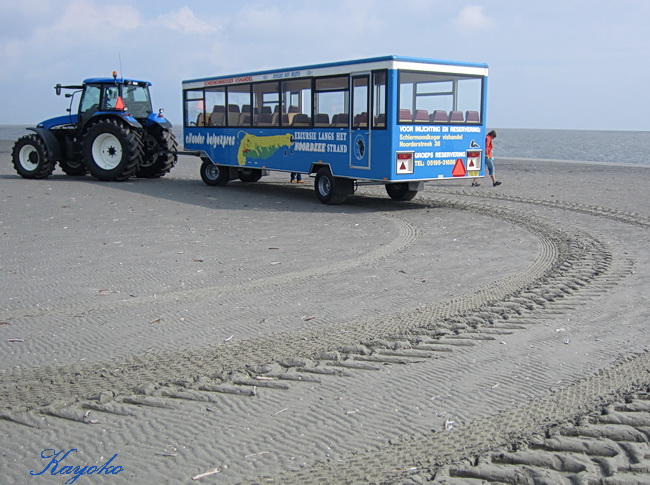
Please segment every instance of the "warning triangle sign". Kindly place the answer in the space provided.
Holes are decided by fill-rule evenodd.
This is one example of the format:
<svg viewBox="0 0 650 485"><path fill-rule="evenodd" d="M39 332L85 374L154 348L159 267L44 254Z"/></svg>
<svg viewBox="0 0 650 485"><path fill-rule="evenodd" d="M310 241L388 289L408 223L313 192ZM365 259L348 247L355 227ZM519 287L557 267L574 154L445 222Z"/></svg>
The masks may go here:
<svg viewBox="0 0 650 485"><path fill-rule="evenodd" d="M475 168L475 163L473 159L469 161L468 168L470 169Z"/></svg>
<svg viewBox="0 0 650 485"><path fill-rule="evenodd" d="M125 108L125 106L123 100L121 96L119 96L116 101L115 108L117 110L124 110Z"/></svg>
<svg viewBox="0 0 650 485"><path fill-rule="evenodd" d="M452 170L452 176L457 177L464 177L466 174L466 170L464 165L462 159L458 158L456 162L453 169Z"/></svg>
<svg viewBox="0 0 650 485"><path fill-rule="evenodd" d="M403 161L400 167L400 170L406 170L406 167L404 162Z"/></svg>

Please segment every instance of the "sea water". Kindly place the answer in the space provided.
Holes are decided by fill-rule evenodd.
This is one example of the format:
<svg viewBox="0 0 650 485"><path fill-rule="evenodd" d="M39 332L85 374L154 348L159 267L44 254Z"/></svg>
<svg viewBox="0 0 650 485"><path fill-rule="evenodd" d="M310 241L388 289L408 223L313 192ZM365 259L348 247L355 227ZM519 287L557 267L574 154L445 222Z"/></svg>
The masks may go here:
<svg viewBox="0 0 650 485"><path fill-rule="evenodd" d="M650 131L606 131L531 129L495 128L497 135L494 145L494 159L505 158L523 160L545 160L578 161L650 166ZM14 140L29 133L24 125L0 125L0 140ZM174 126L174 131L178 140L182 140L182 128Z"/></svg>
<svg viewBox="0 0 650 485"><path fill-rule="evenodd" d="M494 142L494 159L503 158L561 160L582 161L650 166L650 131L598 131L576 130L555 130L545 129L541 130L523 129L495 129L498 135Z"/></svg>

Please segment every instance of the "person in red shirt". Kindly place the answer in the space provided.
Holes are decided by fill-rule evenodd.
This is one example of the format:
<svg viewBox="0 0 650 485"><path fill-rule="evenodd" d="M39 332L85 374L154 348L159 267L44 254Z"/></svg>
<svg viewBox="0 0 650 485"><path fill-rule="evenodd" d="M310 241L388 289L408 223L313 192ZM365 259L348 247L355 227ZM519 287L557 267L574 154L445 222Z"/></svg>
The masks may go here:
<svg viewBox="0 0 650 485"><path fill-rule="evenodd" d="M497 134L494 129L487 134L485 144L485 161L488 172L494 186L501 185L501 182L496 179L494 163L493 148L493 141ZM472 183L472 186L478 186L479 184L475 178Z"/></svg>

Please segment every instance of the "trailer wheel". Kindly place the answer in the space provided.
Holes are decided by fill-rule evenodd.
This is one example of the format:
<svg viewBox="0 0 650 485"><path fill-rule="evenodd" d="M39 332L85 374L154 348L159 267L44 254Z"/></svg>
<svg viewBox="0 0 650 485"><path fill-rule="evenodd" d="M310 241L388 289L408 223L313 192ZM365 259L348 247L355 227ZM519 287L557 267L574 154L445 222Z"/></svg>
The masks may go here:
<svg viewBox="0 0 650 485"><path fill-rule="evenodd" d="M109 181L123 181L134 175L142 159L143 153L141 134L137 131L113 119L104 119L93 124L85 134L82 145L82 152L84 163L91 174L100 180Z"/></svg>
<svg viewBox="0 0 650 485"><path fill-rule="evenodd" d="M82 160L74 159L76 160L63 160L59 161L59 165L62 171L69 176L82 176L87 175L88 171Z"/></svg>
<svg viewBox="0 0 650 485"><path fill-rule="evenodd" d="M413 199L416 195L418 191L416 190L409 190L409 183L404 183L386 184L386 190L388 194L393 200L402 201L409 201Z"/></svg>
<svg viewBox="0 0 650 485"><path fill-rule="evenodd" d="M229 177L228 168L213 163L209 160L204 160L201 167L201 171L200 171L202 180L208 185L213 186L219 186L227 184L229 181Z"/></svg>
<svg viewBox="0 0 650 485"><path fill-rule="evenodd" d="M157 127L151 131L144 134L144 155L142 160L136 173L136 177L147 178L159 178L170 172L177 162L177 155L174 153L168 153L177 151L178 147L174 133L169 129L162 129Z"/></svg>
<svg viewBox="0 0 650 485"><path fill-rule="evenodd" d="M53 172L55 165L55 161L49 158L46 146L40 136L34 134L24 136L18 139L14 145L12 151L12 160L16 171L21 177L29 179L37 179L46 178Z"/></svg>
<svg viewBox="0 0 650 485"><path fill-rule="evenodd" d="M315 190L318 198L323 204L335 205L342 204L346 199L348 195L347 191L343 189L344 181L332 175L329 169L324 167L317 172L315 179Z"/></svg>
<svg viewBox="0 0 650 485"><path fill-rule="evenodd" d="M260 180L262 176L262 170L258 169L238 169L238 178L243 182L256 182Z"/></svg>

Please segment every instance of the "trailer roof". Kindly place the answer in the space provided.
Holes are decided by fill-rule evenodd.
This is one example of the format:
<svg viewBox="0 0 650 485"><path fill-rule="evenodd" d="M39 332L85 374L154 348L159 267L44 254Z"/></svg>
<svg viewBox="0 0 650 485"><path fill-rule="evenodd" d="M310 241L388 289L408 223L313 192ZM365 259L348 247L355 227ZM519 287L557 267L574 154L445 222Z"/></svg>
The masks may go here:
<svg viewBox="0 0 650 485"><path fill-rule="evenodd" d="M373 68L389 67L406 67L406 65L437 66L446 71L453 72L457 67L459 71L468 70L485 73L486 75L488 66L486 63L465 62L390 55L377 57L343 61L274 69L235 74L228 74L188 80L183 81L183 84L198 83L211 80L219 79L234 78L235 82L244 82L252 80L249 78L288 72L304 72L304 76L311 75L309 71L316 70L326 71L348 66L375 65Z"/></svg>

